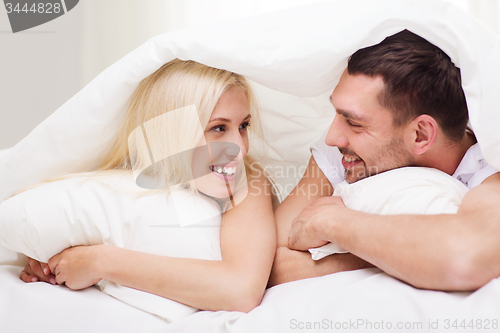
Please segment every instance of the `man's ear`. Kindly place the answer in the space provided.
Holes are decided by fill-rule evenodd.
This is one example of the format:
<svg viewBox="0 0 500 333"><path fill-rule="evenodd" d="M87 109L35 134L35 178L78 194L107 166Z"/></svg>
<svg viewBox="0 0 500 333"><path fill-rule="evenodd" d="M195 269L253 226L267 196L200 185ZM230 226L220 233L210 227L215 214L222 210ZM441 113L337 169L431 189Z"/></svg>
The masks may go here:
<svg viewBox="0 0 500 333"><path fill-rule="evenodd" d="M411 141L410 143L414 154L418 155L422 155L427 151L433 146L437 139L439 128L437 123L435 119L428 115L424 114L417 117L411 121L408 127L409 131L411 131L410 135Z"/></svg>

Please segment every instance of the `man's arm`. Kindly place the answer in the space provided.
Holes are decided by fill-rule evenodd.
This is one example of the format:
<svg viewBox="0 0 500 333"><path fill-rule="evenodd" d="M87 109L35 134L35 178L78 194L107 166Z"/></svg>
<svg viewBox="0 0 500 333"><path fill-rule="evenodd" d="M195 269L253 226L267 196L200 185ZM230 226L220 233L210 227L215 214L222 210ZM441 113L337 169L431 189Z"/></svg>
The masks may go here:
<svg viewBox="0 0 500 333"><path fill-rule="evenodd" d="M289 242L291 248L303 250L319 240L333 242L363 259L369 261L389 274L420 288L443 290L475 290L500 274L500 172L487 178L484 182L467 193L456 215L413 215L383 216L371 215L353 211L339 205L329 203L329 197L319 200L301 214L294 222L291 232Z"/></svg>
<svg viewBox="0 0 500 333"><path fill-rule="evenodd" d="M341 271L352 270L361 268L372 267L372 265L358 258L351 254L347 254L328 256L318 261L312 260L309 252L292 250L288 248L288 239L292 221L300 214L302 210L317 199L325 197L330 197L333 193L333 188L329 181L315 162L314 157L311 156L308 166L304 175L296 187L278 207L275 212L278 240L278 246L268 286L272 286L286 282L329 274Z"/></svg>

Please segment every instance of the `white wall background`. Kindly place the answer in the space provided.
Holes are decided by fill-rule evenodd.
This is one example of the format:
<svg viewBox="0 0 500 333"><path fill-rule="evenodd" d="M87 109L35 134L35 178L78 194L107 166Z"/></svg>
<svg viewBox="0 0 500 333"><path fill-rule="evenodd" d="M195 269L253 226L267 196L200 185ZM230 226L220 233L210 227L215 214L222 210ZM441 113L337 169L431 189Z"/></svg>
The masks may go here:
<svg viewBox="0 0 500 333"><path fill-rule="evenodd" d="M221 21L275 11L322 0L80 0L79 4L64 16L35 28L15 34L11 32L5 8L0 5L0 149L11 147L23 138L37 125L77 92L103 70L151 37L166 32L216 21ZM449 0L470 13L500 36L500 0Z"/></svg>

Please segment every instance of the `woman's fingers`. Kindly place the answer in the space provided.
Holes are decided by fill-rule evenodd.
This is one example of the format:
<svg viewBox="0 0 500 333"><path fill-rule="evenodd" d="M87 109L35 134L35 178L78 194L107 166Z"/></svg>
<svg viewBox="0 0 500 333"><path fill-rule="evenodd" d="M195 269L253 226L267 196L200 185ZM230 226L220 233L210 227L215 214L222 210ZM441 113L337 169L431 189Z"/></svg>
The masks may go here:
<svg viewBox="0 0 500 333"><path fill-rule="evenodd" d="M42 270L46 276L50 275L51 271L49 266L48 263L40 263Z"/></svg>
<svg viewBox="0 0 500 333"><path fill-rule="evenodd" d="M31 273L31 269L29 265L27 264L23 270L20 275L20 279L25 282L27 283L34 282L38 282L39 280L38 278Z"/></svg>
<svg viewBox="0 0 500 333"><path fill-rule="evenodd" d="M33 259L29 258L28 259L28 264L31 269L30 275L33 275L46 282L49 282L49 280L46 274L43 272L39 262Z"/></svg>
<svg viewBox="0 0 500 333"><path fill-rule="evenodd" d="M50 270L43 269L45 268L49 268L45 266L48 264L38 262L38 261L28 257L28 262L26 266L24 271L26 271L26 273L32 277L30 282L34 282L33 277L38 279L38 280L53 284L55 284L55 277L50 272ZM49 272L46 275L45 271ZM28 271L26 268L29 268Z"/></svg>

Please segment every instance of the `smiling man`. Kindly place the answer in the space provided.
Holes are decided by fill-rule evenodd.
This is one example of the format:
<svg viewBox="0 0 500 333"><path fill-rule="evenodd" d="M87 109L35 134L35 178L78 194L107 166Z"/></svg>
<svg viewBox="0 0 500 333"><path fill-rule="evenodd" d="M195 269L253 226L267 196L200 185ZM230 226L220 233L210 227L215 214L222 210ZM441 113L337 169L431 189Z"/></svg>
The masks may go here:
<svg viewBox="0 0 500 333"><path fill-rule="evenodd" d="M474 135L467 127L468 113L459 70L444 52L417 35L406 30L387 38L379 44L359 50L350 57L347 68L331 96L332 103L337 113L327 133L311 149L313 154L305 174L296 188L277 209L276 218L278 225L278 248L269 285L348 270L376 266L388 273L417 287L444 290L475 290L500 274L500 173L484 161ZM339 198L331 196L336 185L345 180L351 183L378 173L405 166L419 166L436 168L460 180L471 190L466 194L456 215L413 215L381 216L362 213L346 208ZM351 253L331 255L319 261L313 261L306 249L323 245L332 241ZM313 183L324 192L313 195L298 190L304 186L309 187Z"/></svg>

